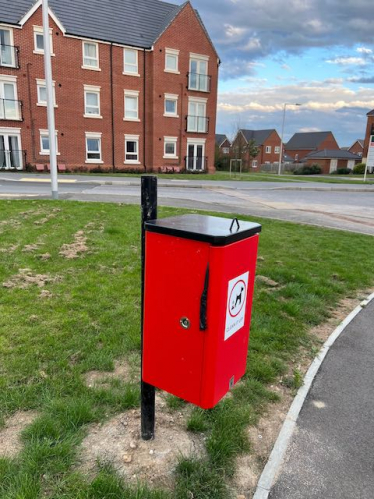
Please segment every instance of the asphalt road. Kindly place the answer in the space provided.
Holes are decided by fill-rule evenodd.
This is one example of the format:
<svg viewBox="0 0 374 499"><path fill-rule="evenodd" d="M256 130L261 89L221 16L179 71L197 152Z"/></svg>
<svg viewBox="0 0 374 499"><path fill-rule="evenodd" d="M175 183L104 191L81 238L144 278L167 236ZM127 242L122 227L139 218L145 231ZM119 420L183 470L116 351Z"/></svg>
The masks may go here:
<svg viewBox="0 0 374 499"><path fill-rule="evenodd" d="M373 429L374 407L373 375L374 365L374 300L352 322L336 341L323 363L301 411L297 423L297 428L289 445L285 459L277 481L270 492L269 499L372 499L374 495L374 434Z"/></svg>
<svg viewBox="0 0 374 499"><path fill-rule="evenodd" d="M248 215L297 222L374 235L374 185L336 184L327 184L308 182L258 182L167 180L162 179L159 183L159 204L165 206L182 207ZM140 203L140 178L110 177L65 176L60 179L59 190L60 198L85 201ZM25 198L50 198L50 184L47 175L13 174L0 172L0 199Z"/></svg>

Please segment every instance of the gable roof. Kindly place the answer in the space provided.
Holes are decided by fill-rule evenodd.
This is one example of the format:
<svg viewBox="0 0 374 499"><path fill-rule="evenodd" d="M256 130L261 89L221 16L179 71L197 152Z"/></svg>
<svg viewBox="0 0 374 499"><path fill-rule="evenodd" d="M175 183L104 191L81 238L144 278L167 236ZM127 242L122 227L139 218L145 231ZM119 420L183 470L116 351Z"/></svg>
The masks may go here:
<svg viewBox="0 0 374 499"><path fill-rule="evenodd" d="M374 116L374 108L373 110L367 113L367 116Z"/></svg>
<svg viewBox="0 0 374 499"><path fill-rule="evenodd" d="M348 149L348 150L352 148L352 147L356 145L356 143L360 143L359 144L363 149L364 145L365 139L357 139Z"/></svg>
<svg viewBox="0 0 374 499"><path fill-rule="evenodd" d="M256 145L258 146L262 145L271 134L276 131L275 129L257 130L252 130L240 129L238 133L242 133L242 134L247 142L254 140Z"/></svg>
<svg viewBox="0 0 374 499"><path fill-rule="evenodd" d="M51 10L57 17L66 30L66 34L142 48L151 48L153 44L169 25L186 4L180 6L159 0L49 0L49 6ZM29 0L12 0L10 7L9 0L0 0L0 22L14 25L18 25L31 9L41 1Z"/></svg>
<svg viewBox="0 0 374 499"><path fill-rule="evenodd" d="M317 158L322 159L337 159L358 160L362 160L361 156L352 153L348 151L341 150L328 150L324 150L316 151L311 153L307 155L304 159L314 158L317 159Z"/></svg>
<svg viewBox="0 0 374 499"><path fill-rule="evenodd" d="M292 150L315 149L331 134L332 136L332 131L327 131L323 132L313 132L295 133L286 145L286 150Z"/></svg>
<svg viewBox="0 0 374 499"><path fill-rule="evenodd" d="M230 142L226 135L224 134L216 134L215 137L215 141L218 146L220 146L227 140L230 144Z"/></svg>

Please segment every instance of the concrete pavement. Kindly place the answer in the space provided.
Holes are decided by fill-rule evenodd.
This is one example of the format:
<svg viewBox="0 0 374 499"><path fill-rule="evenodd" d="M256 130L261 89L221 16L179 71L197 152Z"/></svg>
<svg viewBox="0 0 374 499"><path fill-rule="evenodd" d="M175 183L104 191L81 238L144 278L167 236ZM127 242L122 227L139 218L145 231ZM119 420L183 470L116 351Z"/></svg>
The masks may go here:
<svg viewBox="0 0 374 499"><path fill-rule="evenodd" d="M373 299L353 320L344 330L331 348L318 373L297 420L296 427L287 450L282 466L278 471L276 482L271 489L269 495L261 495L270 499L372 499L374 495L374 306Z"/></svg>

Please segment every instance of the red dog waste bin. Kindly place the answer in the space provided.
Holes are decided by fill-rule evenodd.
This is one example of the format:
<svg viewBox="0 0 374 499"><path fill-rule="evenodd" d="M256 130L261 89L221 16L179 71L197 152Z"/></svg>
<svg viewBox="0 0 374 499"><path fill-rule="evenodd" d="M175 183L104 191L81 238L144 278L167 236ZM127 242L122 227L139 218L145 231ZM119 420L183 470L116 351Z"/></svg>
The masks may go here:
<svg viewBox="0 0 374 499"><path fill-rule="evenodd" d="M201 215L185 215L146 222L145 283L143 344L143 381L177 396L205 409L214 407L245 373L249 335L252 303L260 225L255 223Z"/></svg>

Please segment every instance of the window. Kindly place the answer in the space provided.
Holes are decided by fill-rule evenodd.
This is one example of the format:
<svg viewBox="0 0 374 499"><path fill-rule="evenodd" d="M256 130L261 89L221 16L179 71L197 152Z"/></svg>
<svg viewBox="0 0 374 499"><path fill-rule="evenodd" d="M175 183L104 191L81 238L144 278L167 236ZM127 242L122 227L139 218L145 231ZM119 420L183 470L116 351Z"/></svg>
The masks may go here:
<svg viewBox="0 0 374 499"><path fill-rule="evenodd" d="M225 154L229 154L230 151L228 147L223 147L222 149L222 153Z"/></svg>
<svg viewBox="0 0 374 499"><path fill-rule="evenodd" d="M44 54L44 40L43 29L42 27L34 26L34 53L37 54ZM50 35L50 45L51 55L55 55L53 53L52 28L49 29Z"/></svg>
<svg viewBox="0 0 374 499"><path fill-rule="evenodd" d="M10 29L0 28L0 66L16 67L16 52L13 41L13 31Z"/></svg>
<svg viewBox="0 0 374 499"><path fill-rule="evenodd" d="M276 146L274 150L275 153L278 154L280 153L280 146Z"/></svg>
<svg viewBox="0 0 374 499"><path fill-rule="evenodd" d="M208 120L206 117L206 100L204 99L189 100L189 110L187 122L187 132L208 133Z"/></svg>
<svg viewBox="0 0 374 499"><path fill-rule="evenodd" d="M164 115L164 116L173 117L178 117L178 108L177 110L178 104L178 95L172 94L165 94Z"/></svg>
<svg viewBox="0 0 374 499"><path fill-rule="evenodd" d="M265 153L270 154L271 152L271 148L272 150L271 146L266 146Z"/></svg>
<svg viewBox="0 0 374 499"><path fill-rule="evenodd" d="M84 117L89 118L103 118L100 114L100 87L92 86L88 85L84 85L84 100L85 106Z"/></svg>
<svg viewBox="0 0 374 499"><path fill-rule="evenodd" d="M125 107L124 120L129 121L140 121L139 118L138 106L139 96L139 92L137 91L131 91L125 90Z"/></svg>
<svg viewBox="0 0 374 499"><path fill-rule="evenodd" d="M0 75L0 119L13 120L21 120L21 103L17 99L17 78L13 76L9 75Z"/></svg>
<svg viewBox="0 0 374 499"><path fill-rule="evenodd" d="M50 155L50 147L49 134L48 130L40 130L40 155ZM57 135L58 137L58 133L56 130L56 153L59 154L58 149L58 142Z"/></svg>
<svg viewBox="0 0 374 499"><path fill-rule="evenodd" d="M170 158L178 159L177 152L177 137L164 137L164 157L165 159Z"/></svg>
<svg viewBox="0 0 374 499"><path fill-rule="evenodd" d="M101 142L101 133L94 133L86 132L86 163L102 163Z"/></svg>
<svg viewBox="0 0 374 499"><path fill-rule="evenodd" d="M253 168L257 168L258 164L257 160L253 160L252 162L252 166Z"/></svg>
<svg viewBox="0 0 374 499"><path fill-rule="evenodd" d="M139 76L138 71L138 51L133 49L129 49L125 48L124 51L124 74L131 75Z"/></svg>
<svg viewBox="0 0 374 499"><path fill-rule="evenodd" d="M179 74L178 65L179 54L179 50L165 48L165 72L167 72Z"/></svg>
<svg viewBox="0 0 374 499"><path fill-rule="evenodd" d="M82 68L87 69L96 70L100 70L99 65L99 47L98 43L92 42L87 42L83 41L83 64Z"/></svg>
<svg viewBox="0 0 374 499"><path fill-rule="evenodd" d="M47 92L45 80L36 79L37 85L37 99L38 97L37 105L40 106L47 106ZM54 106L57 107L56 100L55 87L55 83L53 80L53 90Z"/></svg>
<svg viewBox="0 0 374 499"><path fill-rule="evenodd" d="M124 163L135 164L139 164L139 136L137 135L125 135L125 159Z"/></svg>
<svg viewBox="0 0 374 499"><path fill-rule="evenodd" d="M208 92L210 90L209 87L208 64L209 58L210 57L201 55L194 54L190 54L190 62L189 85L189 89L192 90Z"/></svg>

